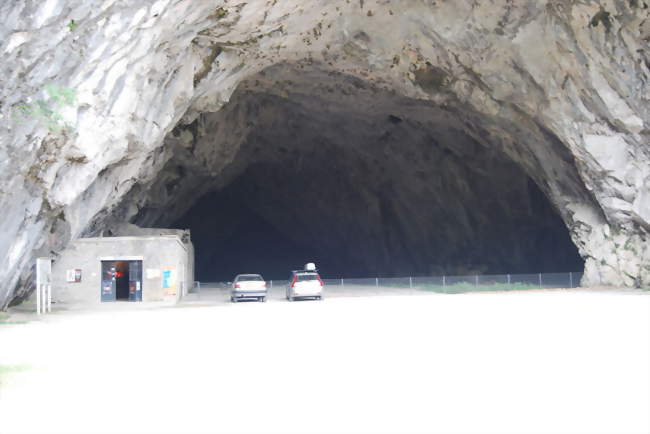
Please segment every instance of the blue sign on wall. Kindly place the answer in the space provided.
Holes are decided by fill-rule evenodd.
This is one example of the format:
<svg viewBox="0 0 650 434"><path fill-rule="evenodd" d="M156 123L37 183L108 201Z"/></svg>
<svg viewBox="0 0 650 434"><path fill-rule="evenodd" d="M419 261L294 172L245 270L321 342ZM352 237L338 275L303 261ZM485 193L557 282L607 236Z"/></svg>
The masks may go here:
<svg viewBox="0 0 650 434"><path fill-rule="evenodd" d="M162 277L162 283L163 289L167 289L171 288L172 284L171 280L172 276L172 270L163 270Z"/></svg>

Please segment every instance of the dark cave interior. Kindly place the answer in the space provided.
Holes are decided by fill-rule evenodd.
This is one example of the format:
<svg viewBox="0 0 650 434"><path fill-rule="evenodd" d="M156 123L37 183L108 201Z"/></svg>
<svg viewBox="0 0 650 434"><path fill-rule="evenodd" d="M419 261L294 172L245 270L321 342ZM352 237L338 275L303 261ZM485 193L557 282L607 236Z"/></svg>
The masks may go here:
<svg viewBox="0 0 650 434"><path fill-rule="evenodd" d="M306 71L280 67L244 81L220 111L200 114L191 124L179 125L167 138L164 149L172 155L154 183L146 188L147 199L131 222L143 227L190 228L196 251L196 279L203 281L230 281L237 273L260 273L268 279L285 279L290 270L315 261L324 277L335 278L555 272L580 271L584 265L556 206L549 199L549 175L554 177L572 193L574 167L568 152L533 123L509 124L471 112L467 107L440 104L398 96L391 89L378 89L356 78L319 70Z"/></svg>

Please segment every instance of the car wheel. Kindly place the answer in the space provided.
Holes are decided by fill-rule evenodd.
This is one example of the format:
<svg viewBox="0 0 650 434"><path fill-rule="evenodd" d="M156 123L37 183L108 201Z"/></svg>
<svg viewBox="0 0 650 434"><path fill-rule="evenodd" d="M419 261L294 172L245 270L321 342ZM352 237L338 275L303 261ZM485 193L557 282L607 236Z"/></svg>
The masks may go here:
<svg viewBox="0 0 650 434"><path fill-rule="evenodd" d="M266 297L260 297L259 300L261 302L266 302Z"/></svg>
<svg viewBox="0 0 650 434"><path fill-rule="evenodd" d="M237 302L237 298L233 296L231 296L231 302L235 303Z"/></svg>

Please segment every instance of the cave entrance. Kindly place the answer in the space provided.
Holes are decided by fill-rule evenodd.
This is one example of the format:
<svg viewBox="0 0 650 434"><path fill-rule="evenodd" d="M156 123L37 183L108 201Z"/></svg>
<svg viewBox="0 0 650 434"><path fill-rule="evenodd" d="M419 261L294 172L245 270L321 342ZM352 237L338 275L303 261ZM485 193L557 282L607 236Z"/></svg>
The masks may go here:
<svg viewBox="0 0 650 434"><path fill-rule="evenodd" d="M238 273L260 273L267 279L285 279L288 271L314 261L324 277L378 277L556 272L582 270L583 262L556 207L548 199L550 188L538 158L527 152L514 152L513 135L506 127L462 107L406 98L349 77L316 71L283 74L273 70L243 83L219 112L200 114L191 124L178 126L168 137L164 148L172 154L155 183L144 191L147 199L132 222L142 226L190 228L196 251L196 279L204 281L229 281ZM521 133L525 147L537 146L534 135ZM562 165L573 164L563 156L552 176L562 176Z"/></svg>
<svg viewBox="0 0 650 434"><path fill-rule="evenodd" d="M525 176L508 180L511 188L499 196L488 190L485 196L477 193L472 201L454 195L437 203L417 196L409 197L408 180L403 186L398 182L375 189L371 184L329 185L324 173L337 171L324 159L313 159L314 166L294 171L288 168L289 164L252 166L223 189L205 194L173 226L191 230L196 252L197 279L203 281L228 281L237 273L256 272L268 279L284 279L287 270L297 269L307 262L316 262L324 277L372 277L557 272L581 270L581 260L562 221L533 182ZM410 178L405 172L394 172L398 179ZM365 190L370 187L372 192L370 198Z"/></svg>

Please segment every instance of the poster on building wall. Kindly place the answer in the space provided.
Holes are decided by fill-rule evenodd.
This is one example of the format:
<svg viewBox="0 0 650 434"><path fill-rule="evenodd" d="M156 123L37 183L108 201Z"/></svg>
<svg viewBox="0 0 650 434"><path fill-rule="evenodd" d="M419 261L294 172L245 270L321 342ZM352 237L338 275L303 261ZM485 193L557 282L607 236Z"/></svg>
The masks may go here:
<svg viewBox="0 0 650 434"><path fill-rule="evenodd" d="M81 282L81 276L82 270L80 269L70 269L66 270L66 278L67 282L74 282L76 283Z"/></svg>
<svg viewBox="0 0 650 434"><path fill-rule="evenodd" d="M168 267L163 269L162 274L162 285L164 293L164 298L175 298L177 294L177 275L176 271L174 267Z"/></svg>

